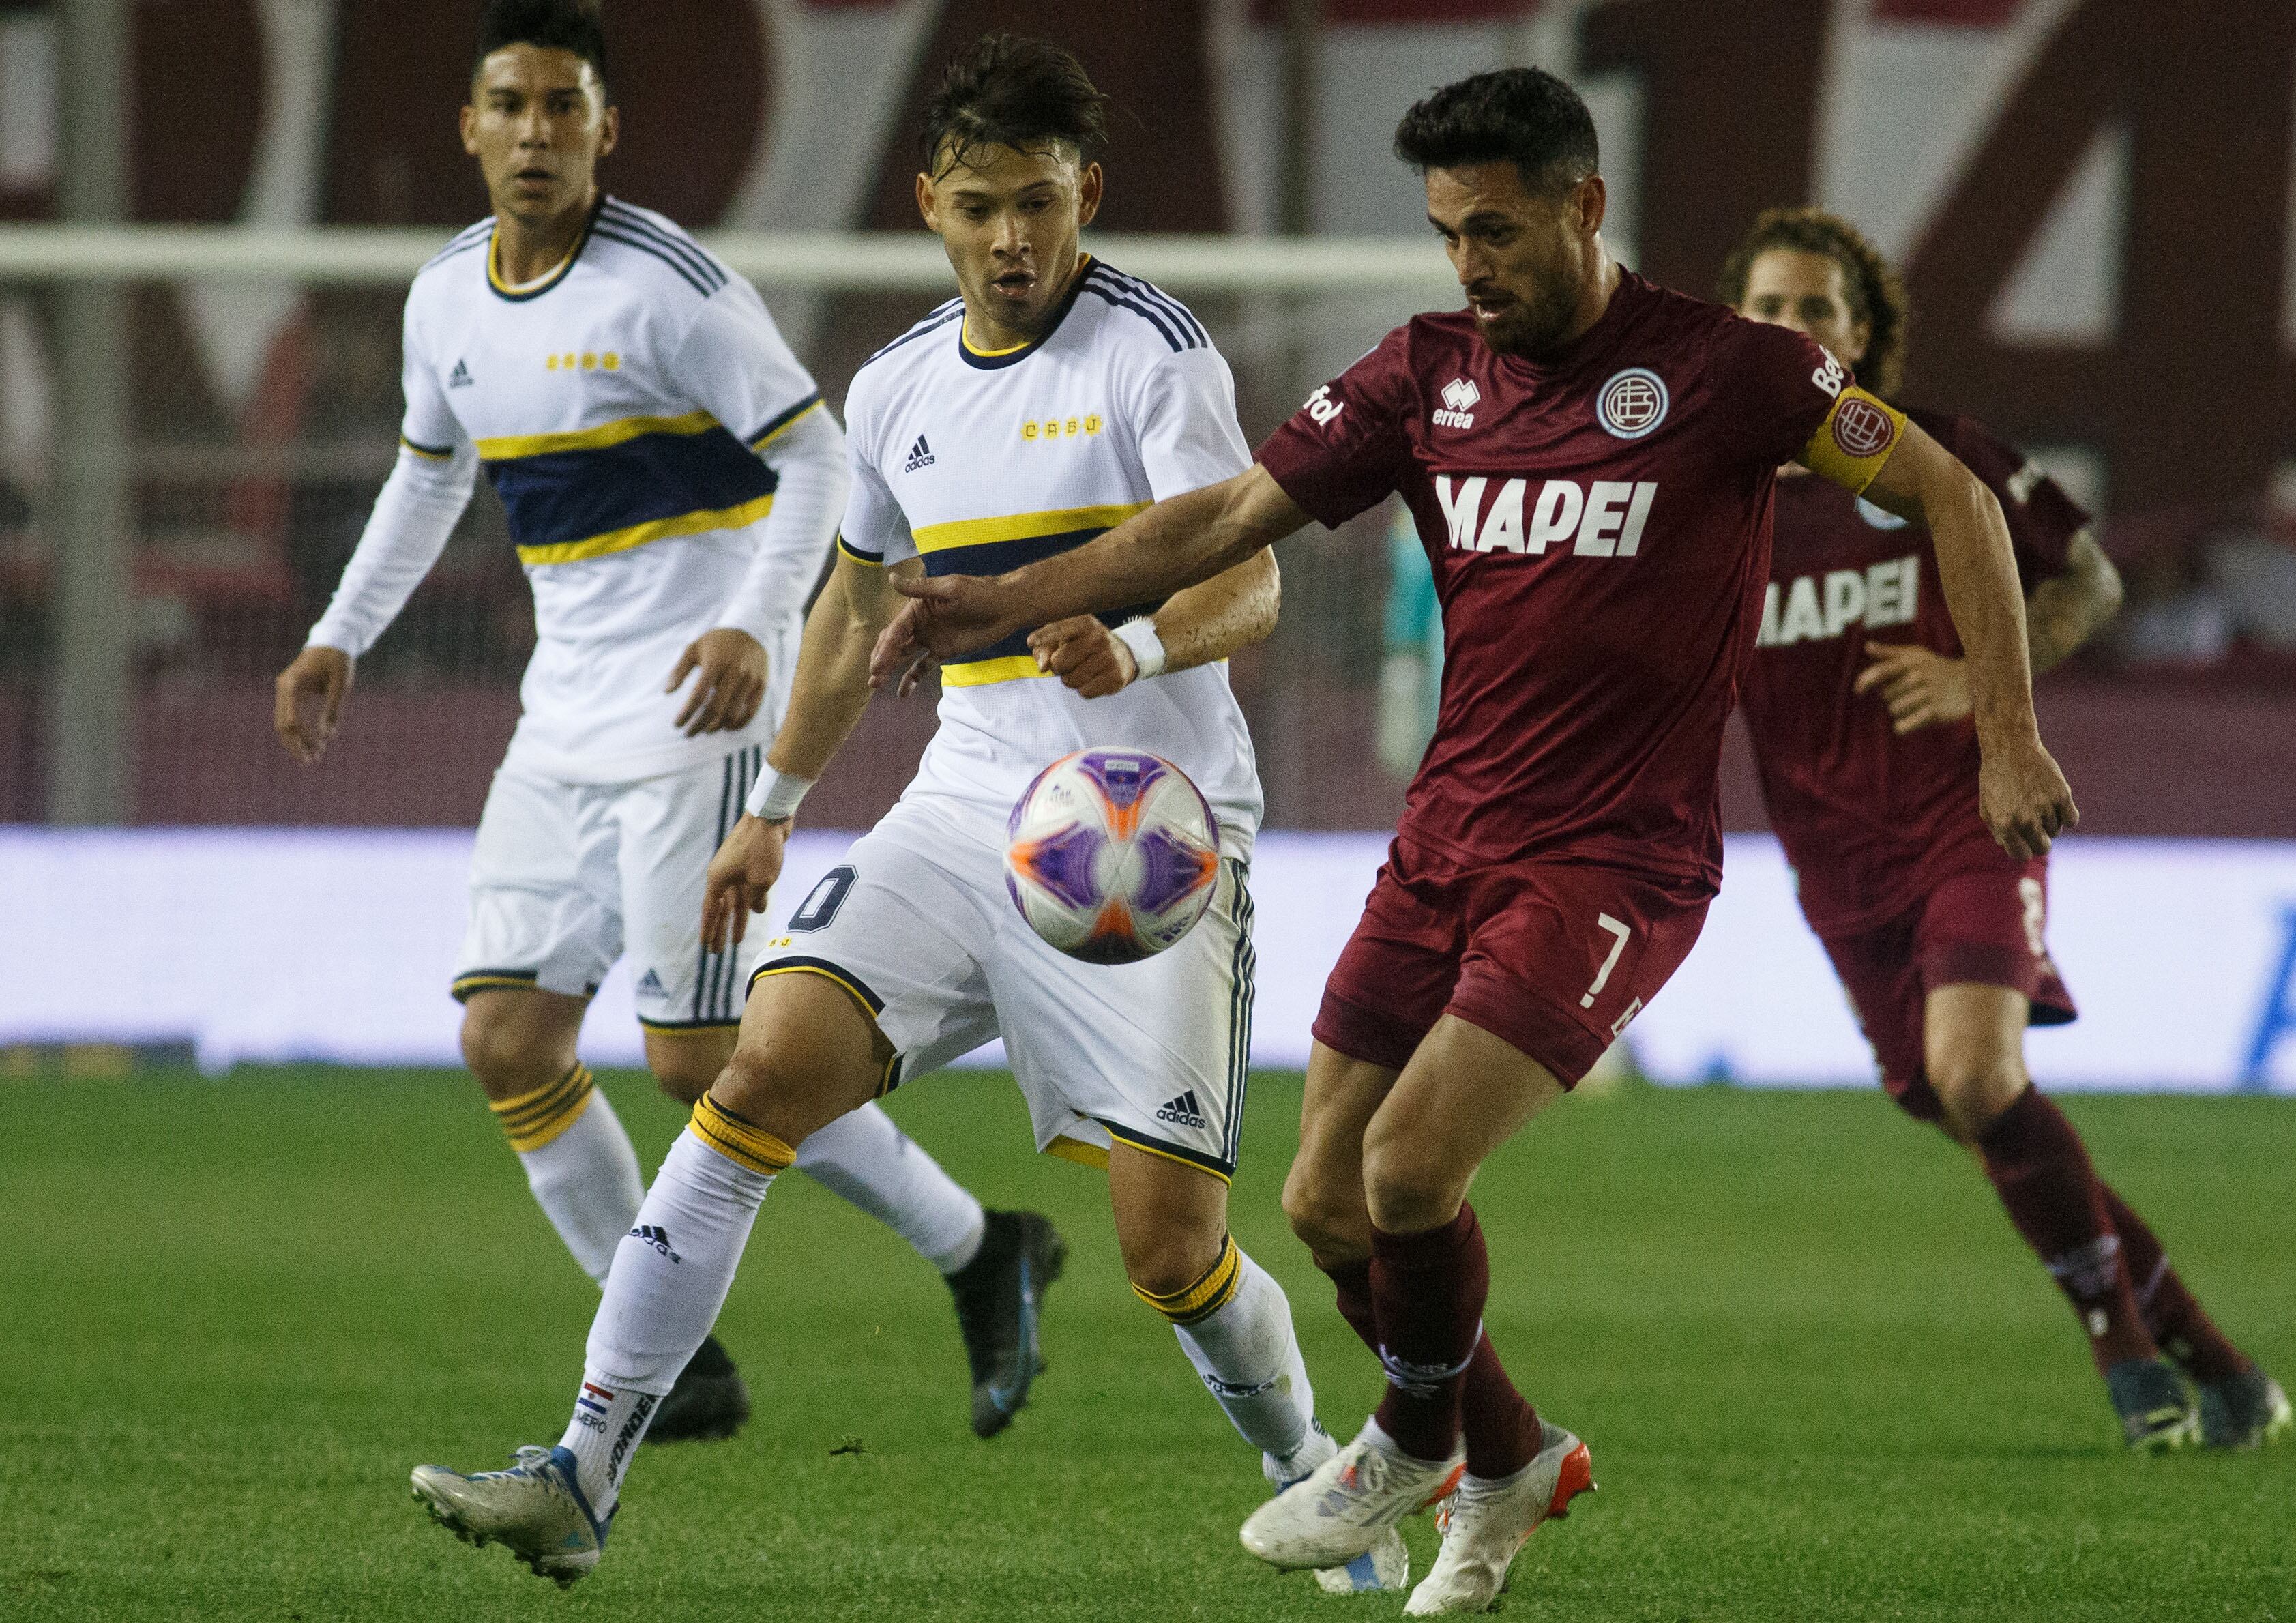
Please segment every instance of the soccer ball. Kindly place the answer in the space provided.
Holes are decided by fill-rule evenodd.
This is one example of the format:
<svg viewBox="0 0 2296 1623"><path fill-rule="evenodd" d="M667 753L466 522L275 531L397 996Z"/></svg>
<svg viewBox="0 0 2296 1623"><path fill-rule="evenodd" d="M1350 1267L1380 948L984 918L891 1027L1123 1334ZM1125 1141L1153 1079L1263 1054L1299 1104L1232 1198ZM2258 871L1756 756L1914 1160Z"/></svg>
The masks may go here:
<svg viewBox="0 0 2296 1623"><path fill-rule="evenodd" d="M1062 952L1086 962L1109 964L1136 962L1167 949L1189 931L1210 905L1218 876L1218 829L1209 805L1192 780L1176 766L1151 753L1102 747L1068 754L1044 768L1020 799L1011 816L1005 865L1007 887L1019 911L1040 937Z"/></svg>

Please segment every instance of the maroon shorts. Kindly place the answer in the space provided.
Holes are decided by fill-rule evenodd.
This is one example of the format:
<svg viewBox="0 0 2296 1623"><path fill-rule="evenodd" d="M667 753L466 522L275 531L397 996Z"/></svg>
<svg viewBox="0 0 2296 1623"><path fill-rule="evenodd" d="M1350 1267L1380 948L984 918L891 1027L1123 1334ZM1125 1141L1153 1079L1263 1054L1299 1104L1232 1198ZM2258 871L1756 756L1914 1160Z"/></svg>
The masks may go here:
<svg viewBox="0 0 2296 1623"><path fill-rule="evenodd" d="M1924 1121L1941 1119L1941 1106L1924 1073L1924 1021L1927 993L1942 986L1970 983L2006 988L2030 999L2031 1025L2062 1024L2076 1018L2076 1007L2046 949L2046 860L2042 857L2021 865L2009 863L1949 874L1903 914L1883 924L1851 936L1822 939L1874 1052L1887 1091L1904 1110Z"/></svg>
<svg viewBox="0 0 2296 1623"><path fill-rule="evenodd" d="M1705 886L1596 865L1535 857L1464 872L1410 852L1399 840L1393 843L1356 930L1331 975L1312 1034L1324 1045L1355 1059L1400 1070L1439 1017L1447 1012L1492 1033L1552 1071L1567 1087L1577 1083L1669 978L1696 940L1712 894Z"/></svg>

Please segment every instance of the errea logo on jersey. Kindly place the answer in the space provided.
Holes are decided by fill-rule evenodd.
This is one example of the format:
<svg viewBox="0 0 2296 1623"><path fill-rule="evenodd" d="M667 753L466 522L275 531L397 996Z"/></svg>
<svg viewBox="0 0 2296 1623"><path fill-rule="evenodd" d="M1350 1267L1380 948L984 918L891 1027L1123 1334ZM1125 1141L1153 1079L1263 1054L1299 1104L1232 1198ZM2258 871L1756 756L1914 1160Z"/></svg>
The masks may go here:
<svg viewBox="0 0 2296 1623"><path fill-rule="evenodd" d="M1456 376L1441 391L1444 406L1431 414L1433 425L1464 430L1473 426L1472 408L1480 398L1479 388L1471 381Z"/></svg>
<svg viewBox="0 0 2296 1623"><path fill-rule="evenodd" d="M1454 481L1448 475L1438 475L1433 481L1453 548L1471 552L1543 554L1552 544L1570 540L1574 556L1628 557L1636 555L1658 489L1657 482L1598 480L1584 485L1574 480L1545 480L1526 512L1530 481L1513 478L1501 482L1485 511L1484 498L1492 481L1481 475Z"/></svg>
<svg viewBox="0 0 2296 1623"><path fill-rule="evenodd" d="M1864 570L1846 570L1799 578L1785 585L1774 581L1767 586L1757 647L1771 647L1838 637L1855 623L1872 628L1910 623L1917 617L1920 574L1918 553L1875 563Z"/></svg>

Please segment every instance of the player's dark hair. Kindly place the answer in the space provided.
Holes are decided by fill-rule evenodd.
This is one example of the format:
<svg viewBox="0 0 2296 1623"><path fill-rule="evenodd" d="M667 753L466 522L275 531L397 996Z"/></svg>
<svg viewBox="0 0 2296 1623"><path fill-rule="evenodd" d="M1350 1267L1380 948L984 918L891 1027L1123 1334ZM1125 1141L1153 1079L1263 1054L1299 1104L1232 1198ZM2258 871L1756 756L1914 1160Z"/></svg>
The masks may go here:
<svg viewBox="0 0 2296 1623"><path fill-rule="evenodd" d="M1397 128L1393 149L1397 157L1418 171L1510 160L1516 163L1526 189L1556 193L1599 171L1599 143L1592 117L1579 95L1562 78L1538 68L1515 68L1480 73L1440 87L1410 107Z"/></svg>
<svg viewBox="0 0 2296 1623"><path fill-rule="evenodd" d="M591 64L603 85L607 78L604 34L598 0L486 0L480 10L474 68L495 52L510 45L523 44L546 49L565 49Z"/></svg>
<svg viewBox="0 0 2296 1623"><path fill-rule="evenodd" d="M938 176L983 147L1003 146L1027 152L1064 143L1084 154L1106 145L1108 98L1094 84L1075 55L1050 42L1001 33L986 35L951 61L926 107L920 141L925 171Z"/></svg>
<svg viewBox="0 0 2296 1623"><path fill-rule="evenodd" d="M1726 258L1718 285L1718 297L1735 308L1743 303L1752 263L1762 252L1782 249L1824 255L1841 266L1845 295L1854 317L1869 324L1867 353L1855 366L1862 386L1887 398L1895 398L1902 386L1911 308L1904 282L1861 232L1842 217L1815 208L1775 208L1763 212Z"/></svg>

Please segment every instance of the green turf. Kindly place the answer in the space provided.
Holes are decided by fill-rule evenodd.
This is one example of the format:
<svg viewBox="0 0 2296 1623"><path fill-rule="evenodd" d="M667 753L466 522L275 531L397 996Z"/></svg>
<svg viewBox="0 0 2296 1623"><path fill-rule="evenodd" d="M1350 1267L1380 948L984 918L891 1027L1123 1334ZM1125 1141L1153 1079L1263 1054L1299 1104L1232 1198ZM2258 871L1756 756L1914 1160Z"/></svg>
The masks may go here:
<svg viewBox="0 0 2296 1623"><path fill-rule="evenodd" d="M1095 1173L1027 1153L1023 1114L1002 1078L955 1076L903 1090L894 1113L989 1201L1054 1212L1075 1248L1046 1320L1050 1370L1018 1424L989 1445L965 1431L961 1357L943 1287L898 1241L799 1178L775 1191L720 1328L757 1392L760 1415L736 1442L647 1451L599 1574L561 1595L494 1550L473 1552L427 1524L405 1491L414 1462L488 1468L563 1425L594 1294L556 1246L466 1080L437 1075L275 1071L0 1086L0 1619L1221 1619L1398 1615L1396 1600L1330 1601L1243 1555L1234 1529L1264 1492L1257 1470L1160 1326L1123 1288ZM2126 1458L2072 1321L1962 1157L1871 1095L1630 1091L1566 1103L1492 1162L1476 1193L1495 1258L1489 1325L1533 1399L1589 1439L1603 1490L1518 1561L1510 1616L1552 1619L2296 1619L2296 1454ZM2072 1102L2101 1166L2154 1222L2225 1324L2275 1367L2296 1370L2296 1285L2285 1201L2296 1103L2146 1098ZM1275 1209L1299 1098L1293 1078L1258 1083L1234 1216L1239 1239L1291 1289L1327 1420L1351 1433L1378 1383ZM611 1086L650 1166L679 1122L640 1078ZM1410 1531L1423 1568L1432 1528Z"/></svg>

